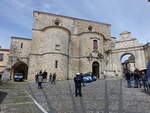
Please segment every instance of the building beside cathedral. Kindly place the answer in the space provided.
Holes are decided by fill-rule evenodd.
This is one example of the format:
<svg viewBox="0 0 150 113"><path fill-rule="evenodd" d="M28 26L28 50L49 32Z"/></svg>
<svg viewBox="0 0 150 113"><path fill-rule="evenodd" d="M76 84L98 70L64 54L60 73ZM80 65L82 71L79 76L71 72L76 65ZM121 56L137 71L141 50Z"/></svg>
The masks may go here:
<svg viewBox="0 0 150 113"><path fill-rule="evenodd" d="M9 57L9 49L4 49L0 48L0 78L1 78L3 73L7 66Z"/></svg>
<svg viewBox="0 0 150 113"><path fill-rule="evenodd" d="M105 74L109 77L113 77L117 75L122 76L122 65L120 61L124 55L129 54L135 59L134 65L132 65L132 68L144 69L146 67L144 50L144 46L138 43L136 39L132 37L130 32L124 32L120 34L120 40L117 40L113 37L111 37L111 25L109 24L92 21L69 17L52 14L46 13L45 12L33 11L33 18L32 37L30 40L29 38L13 37L11 39L10 53L8 62L7 67L5 71L9 72L10 78L13 78L14 73L23 73L25 79L30 79L28 80L34 79L35 74L39 72L40 70L45 71L52 73L56 72L58 79L72 79L75 75L75 73L79 72L84 73L91 72L97 76L98 78L102 78Z"/></svg>

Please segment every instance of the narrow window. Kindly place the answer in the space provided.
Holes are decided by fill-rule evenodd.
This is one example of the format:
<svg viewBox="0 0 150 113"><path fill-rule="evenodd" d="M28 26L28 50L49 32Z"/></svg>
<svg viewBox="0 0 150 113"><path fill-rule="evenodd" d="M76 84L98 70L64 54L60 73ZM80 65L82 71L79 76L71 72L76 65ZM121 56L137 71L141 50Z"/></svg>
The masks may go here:
<svg viewBox="0 0 150 113"><path fill-rule="evenodd" d="M0 61L3 61L3 58L4 54L2 53L0 53Z"/></svg>
<svg viewBox="0 0 150 113"><path fill-rule="evenodd" d="M56 59L55 64L55 68L58 68L58 61Z"/></svg>
<svg viewBox="0 0 150 113"><path fill-rule="evenodd" d="M94 50L98 49L98 44L97 40L93 40L93 48Z"/></svg>
<svg viewBox="0 0 150 113"><path fill-rule="evenodd" d="M23 48L23 43L21 43L21 48Z"/></svg>

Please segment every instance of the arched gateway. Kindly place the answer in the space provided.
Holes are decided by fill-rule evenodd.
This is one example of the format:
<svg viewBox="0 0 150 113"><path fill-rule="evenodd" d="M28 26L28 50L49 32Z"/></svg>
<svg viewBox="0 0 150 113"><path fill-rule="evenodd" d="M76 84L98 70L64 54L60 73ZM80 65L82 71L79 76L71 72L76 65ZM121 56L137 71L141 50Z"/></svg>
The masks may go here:
<svg viewBox="0 0 150 113"><path fill-rule="evenodd" d="M23 79L27 79L28 69L27 63L26 65L24 62L18 62L16 63L12 66L12 78L15 74L16 73L22 73L23 75Z"/></svg>
<svg viewBox="0 0 150 113"><path fill-rule="evenodd" d="M126 53L122 55L120 59L122 67L122 71L124 74L127 70L128 71L134 72L134 71L136 68L135 64L136 64L135 60L135 56L131 53Z"/></svg>
<svg viewBox="0 0 150 113"><path fill-rule="evenodd" d="M112 68L116 71L113 71L118 73L115 73L121 75L126 71L124 70L129 70L133 72L136 68L140 70L145 69L145 62L144 51L143 46L139 43L137 39L131 37L131 33L129 32L124 32L120 34L120 40L116 41L115 44L114 48L112 50L112 59L111 61L113 65L112 64ZM125 60L125 62L121 62L124 56L128 56L128 59Z"/></svg>

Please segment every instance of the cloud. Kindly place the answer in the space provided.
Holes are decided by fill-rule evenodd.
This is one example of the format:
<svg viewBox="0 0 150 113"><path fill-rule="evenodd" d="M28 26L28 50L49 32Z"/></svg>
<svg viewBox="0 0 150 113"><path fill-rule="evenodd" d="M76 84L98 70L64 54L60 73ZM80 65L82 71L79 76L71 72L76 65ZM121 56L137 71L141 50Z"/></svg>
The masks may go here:
<svg viewBox="0 0 150 113"><path fill-rule="evenodd" d="M0 22L0 40L5 40L10 38L7 38L11 35L18 35L27 37L31 37L32 29L32 23L33 21L32 16L33 10L45 11L46 12L58 14L62 15L75 17L85 19L94 20L100 22L108 23L112 25L111 29L112 31L112 35L115 36L119 37L120 32L124 31L125 30L131 31L133 35L133 37L138 37L138 39L142 42L150 41L149 39L150 33L149 31L150 27L150 17L149 13L150 9L150 3L144 0L90 0L35 0L1 0L0 7L1 7L0 14L1 21Z"/></svg>

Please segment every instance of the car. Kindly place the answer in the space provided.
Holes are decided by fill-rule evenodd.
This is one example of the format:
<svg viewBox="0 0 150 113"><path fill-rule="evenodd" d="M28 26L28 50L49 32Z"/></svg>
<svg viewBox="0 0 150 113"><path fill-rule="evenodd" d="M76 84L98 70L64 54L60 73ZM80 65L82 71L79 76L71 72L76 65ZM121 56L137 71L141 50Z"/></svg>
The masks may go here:
<svg viewBox="0 0 150 113"><path fill-rule="evenodd" d="M15 73L14 77L14 81L23 81L23 73Z"/></svg>
<svg viewBox="0 0 150 113"><path fill-rule="evenodd" d="M89 74L83 74L83 78L82 78L84 83L92 83L90 82L96 81L96 76L93 76Z"/></svg>

